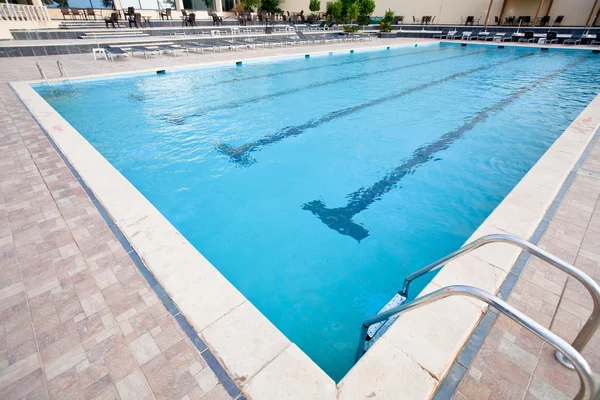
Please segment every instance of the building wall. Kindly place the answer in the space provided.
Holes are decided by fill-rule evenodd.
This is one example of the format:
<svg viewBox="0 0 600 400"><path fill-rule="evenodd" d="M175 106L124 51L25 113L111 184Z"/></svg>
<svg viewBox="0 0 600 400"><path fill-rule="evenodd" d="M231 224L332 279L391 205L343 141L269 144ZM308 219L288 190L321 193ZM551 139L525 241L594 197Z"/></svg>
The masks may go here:
<svg viewBox="0 0 600 400"><path fill-rule="evenodd" d="M405 15L405 23L411 22L413 16L419 18L425 15L436 16L435 23L456 24L460 23L462 17L473 15L476 21L479 17L482 25L489 5L489 0L375 0L377 5L373 16L382 16L388 8L392 8L396 15ZM563 25L584 25L595 0L554 0L550 14L553 18L558 15L565 15ZM514 16L528 15L534 18L540 0L506 0L504 16L516 15ZM304 10L305 14L309 14L308 5L310 0L284 0L281 5L281 9L293 12ZM494 0L490 14L490 25L494 23L494 17L499 15L503 0ZM544 0L544 4L540 12L539 17L546 14L550 0ZM321 12L326 10L326 0L321 0Z"/></svg>

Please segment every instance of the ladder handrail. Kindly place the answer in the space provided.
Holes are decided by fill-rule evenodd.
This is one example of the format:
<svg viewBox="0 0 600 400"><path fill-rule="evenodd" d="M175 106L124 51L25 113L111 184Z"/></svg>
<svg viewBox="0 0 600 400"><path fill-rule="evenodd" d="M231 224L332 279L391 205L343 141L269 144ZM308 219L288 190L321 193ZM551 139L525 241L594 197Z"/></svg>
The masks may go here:
<svg viewBox="0 0 600 400"><path fill-rule="evenodd" d="M61 62L61 61L58 60L57 63L58 68L62 78L66 76L68 80L72 87L72 83L70 78L66 70Z"/></svg>
<svg viewBox="0 0 600 400"><path fill-rule="evenodd" d="M481 289L469 286L455 285L443 288L404 304L400 305L380 314L374 316L364 321L361 330L361 335L356 360L358 361L364 353L364 344L367 331L369 326L410 310L416 309L426 305L451 296L462 296L471 297L484 302L493 307L549 344L564 356L574 367L580 377L580 390L575 399L577 400L597 398L595 384L590 367L581 354L564 340L515 308L499 298Z"/></svg>
<svg viewBox="0 0 600 400"><path fill-rule="evenodd" d="M38 70L40 73L42 78L44 78L47 84L51 89L52 87L46 75L40 65L39 62L36 62L36 67L37 65Z"/></svg>
<svg viewBox="0 0 600 400"><path fill-rule="evenodd" d="M590 316L571 345L580 353L595 333L600 323L600 287L594 280L584 273L570 264L558 258L544 250L525 240L508 234L490 234L482 237L466 245L454 252L410 274L405 280L403 288L399 293L406 297L411 281L429 272L437 269L448 263L485 245L493 243L506 243L515 245L528 252L532 255L559 269L578 280L587 289L591 296L593 301L593 309ZM573 368L567 363L565 363L561 355L557 353L557 358L566 368Z"/></svg>

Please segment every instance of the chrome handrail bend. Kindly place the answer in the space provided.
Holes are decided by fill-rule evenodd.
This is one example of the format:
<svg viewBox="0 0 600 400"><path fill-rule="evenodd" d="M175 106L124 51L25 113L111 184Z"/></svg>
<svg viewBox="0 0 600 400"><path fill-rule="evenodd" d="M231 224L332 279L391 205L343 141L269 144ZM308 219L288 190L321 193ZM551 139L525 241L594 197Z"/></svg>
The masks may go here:
<svg viewBox="0 0 600 400"><path fill-rule="evenodd" d="M426 305L451 296L466 296L482 301L493 307L549 344L564 356L574 367L580 378L580 389L575 400L591 399L596 393L595 385L591 370L588 364L578 351L557 335L547 329L501 299L481 289L469 286L456 285L442 288L408 303L405 303L380 314L374 316L364 321L361 330L361 339L357 356L357 362L364 353L364 343L369 326L410 310L416 309Z"/></svg>
<svg viewBox="0 0 600 400"><path fill-rule="evenodd" d="M410 283L415 279L431 271L438 269L444 265L468 253L488 244L495 243L506 243L518 246L523 250L557 268L578 280L587 289L591 296L593 301L593 309L590 316L571 345L579 352L583 352L582 351L597 330L600 323L600 287L594 280L584 273L570 264L565 262L544 250L525 240L511 235L503 234L491 234L480 238L470 243L427 266L420 269L411 274L406 278L400 294L406 297L409 289ZM557 360L564 366L573 370L573 366L568 363L560 353L556 353Z"/></svg>
<svg viewBox="0 0 600 400"><path fill-rule="evenodd" d="M68 80L71 86L72 86L72 82L66 70L61 62L62 61L57 61L57 64L61 77L66 77Z"/></svg>
<svg viewBox="0 0 600 400"><path fill-rule="evenodd" d="M52 87L45 73L41 67L39 63L40 62L36 62L36 65L41 76L46 82L49 87L52 88Z"/></svg>

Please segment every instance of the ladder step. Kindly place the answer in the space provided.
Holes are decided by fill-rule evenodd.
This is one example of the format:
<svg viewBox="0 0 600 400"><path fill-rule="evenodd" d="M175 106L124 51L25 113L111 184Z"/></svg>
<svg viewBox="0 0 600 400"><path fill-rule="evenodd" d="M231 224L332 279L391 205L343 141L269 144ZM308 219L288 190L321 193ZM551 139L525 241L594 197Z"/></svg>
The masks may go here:
<svg viewBox="0 0 600 400"><path fill-rule="evenodd" d="M365 343L365 352L385 333L397 318L398 317L393 317L386 320L372 325L368 328L367 335L367 339ZM379 314L402 304L406 301L406 297L403 296L398 293L377 313Z"/></svg>

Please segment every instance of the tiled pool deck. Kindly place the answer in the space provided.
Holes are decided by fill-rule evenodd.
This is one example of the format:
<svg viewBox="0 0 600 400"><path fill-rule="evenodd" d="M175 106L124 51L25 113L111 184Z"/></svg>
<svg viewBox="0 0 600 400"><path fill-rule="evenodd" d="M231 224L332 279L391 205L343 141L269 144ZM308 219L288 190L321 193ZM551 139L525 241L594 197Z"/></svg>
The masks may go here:
<svg viewBox="0 0 600 400"><path fill-rule="evenodd" d="M212 370L222 371L214 358L197 342L193 343L177 323L182 318L167 300L168 310L153 290L156 286L139 272L136 258L113 232L84 189L36 123L6 83L0 83L0 378L0 398L199 398L216 399L242 396L229 377L221 373L221 382ZM485 344L470 363L466 354L452 371L464 371L455 398L536 398L540 399L572 397L578 390L578 378L557 364L548 348L505 318L498 317L485 340ZM600 144L595 142L551 220L539 244L600 281ZM590 303L586 292L564 276L536 262L530 262L519 276L509 275L509 279L518 280L509 302L568 339L572 338L589 314ZM0 72L0 81L37 80L36 60L50 70L60 58L72 77L85 75L215 61L242 59L253 51L188 57L94 63L90 55L9 59ZM597 334L583 353L594 370L600 368L600 340ZM317 50L357 48L360 44L321 46ZM273 55L286 54L287 49L272 50ZM461 379L460 372L451 377ZM485 317L481 326L491 318Z"/></svg>
<svg viewBox="0 0 600 400"><path fill-rule="evenodd" d="M579 388L577 374L560 366L554 357L554 350L547 344L505 316L489 311L478 327L474 342L483 342L480 348L474 343L463 351L451 373L444 393L439 393L439 398L448 398L458 384L458 389L453 398L461 400L496 399L566 399L575 397ZM532 239L541 247L580 269L600 284L600 145L598 132L568 180ZM593 306L591 297L583 285L564 273L535 258L530 258L526 264L517 263L500 293L509 293L508 302L569 342L573 340L590 315ZM596 374L600 371L600 332L596 332L582 354Z"/></svg>
<svg viewBox="0 0 600 400"><path fill-rule="evenodd" d="M6 84L0 84L0 399L32 398L139 399L152 398L227 399L231 398L210 367L141 274L130 256L113 233L89 197L36 123Z"/></svg>

